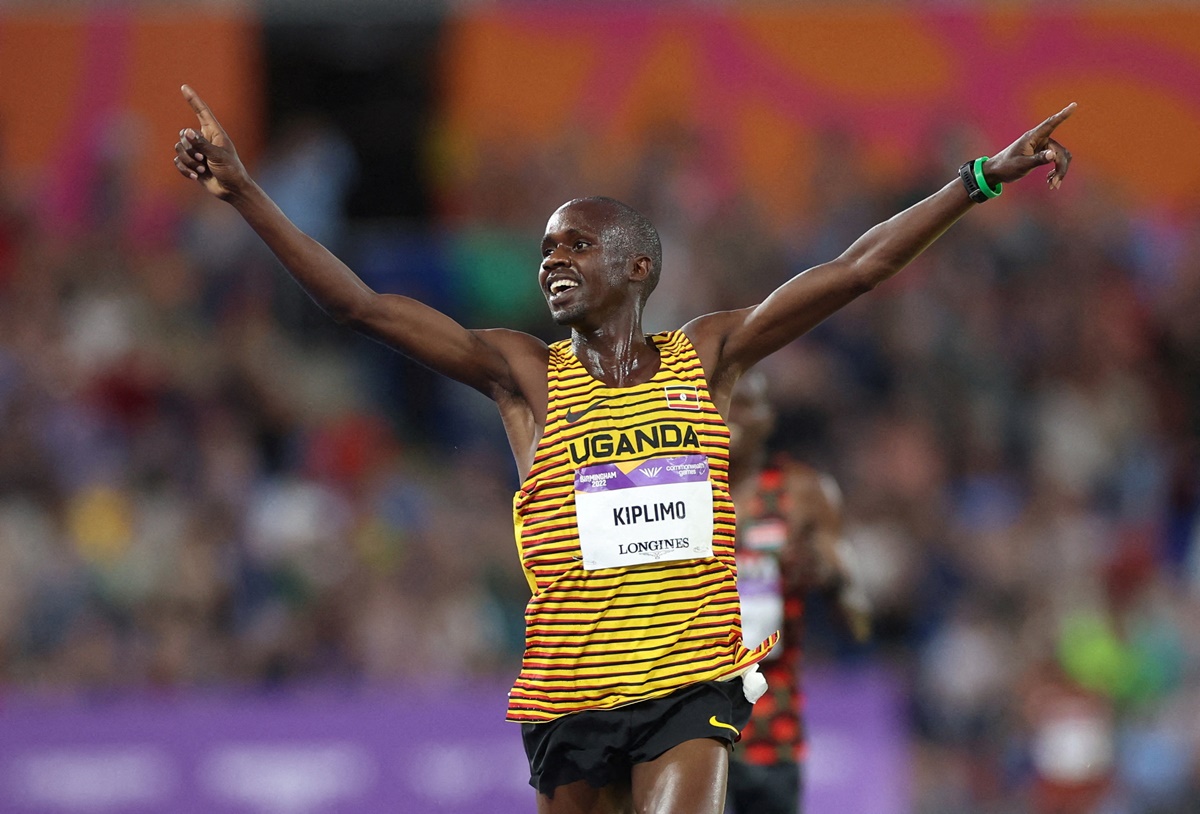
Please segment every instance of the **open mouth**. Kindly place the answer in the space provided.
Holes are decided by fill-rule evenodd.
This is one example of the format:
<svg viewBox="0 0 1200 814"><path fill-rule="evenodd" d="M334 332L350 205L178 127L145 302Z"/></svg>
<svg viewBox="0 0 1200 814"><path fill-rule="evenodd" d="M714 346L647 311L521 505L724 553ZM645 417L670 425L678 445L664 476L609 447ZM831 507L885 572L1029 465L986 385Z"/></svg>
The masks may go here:
<svg viewBox="0 0 1200 814"><path fill-rule="evenodd" d="M579 283L574 280L566 278L559 278L554 280L549 284L548 289L551 299L556 298L565 293L578 287Z"/></svg>

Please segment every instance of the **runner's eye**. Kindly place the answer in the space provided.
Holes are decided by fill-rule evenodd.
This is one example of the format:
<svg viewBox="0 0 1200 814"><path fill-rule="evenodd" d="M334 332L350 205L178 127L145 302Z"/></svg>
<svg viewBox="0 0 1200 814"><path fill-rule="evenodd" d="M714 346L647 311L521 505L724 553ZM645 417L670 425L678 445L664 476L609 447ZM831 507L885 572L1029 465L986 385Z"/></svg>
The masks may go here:
<svg viewBox="0 0 1200 814"><path fill-rule="evenodd" d="M575 243L573 247L575 251L581 251L591 246L591 244L586 241L580 240Z"/></svg>

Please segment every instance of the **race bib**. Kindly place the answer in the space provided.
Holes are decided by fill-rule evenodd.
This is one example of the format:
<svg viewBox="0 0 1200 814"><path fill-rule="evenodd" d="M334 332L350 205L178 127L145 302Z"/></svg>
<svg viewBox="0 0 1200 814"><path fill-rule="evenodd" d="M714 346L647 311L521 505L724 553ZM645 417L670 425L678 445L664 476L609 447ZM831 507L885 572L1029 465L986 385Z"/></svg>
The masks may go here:
<svg viewBox="0 0 1200 814"><path fill-rule="evenodd" d="M575 474L576 513L584 568L589 570L635 566L654 562L695 559L712 556L713 499L707 458L702 454L649 459L635 465L608 463L581 467Z"/></svg>
<svg viewBox="0 0 1200 814"><path fill-rule="evenodd" d="M783 628L784 616L784 603L781 574L778 559L770 554L754 552L742 552L737 555L738 569L738 591L741 609L743 639L750 648ZM769 660L778 657L783 648L777 645L765 659Z"/></svg>

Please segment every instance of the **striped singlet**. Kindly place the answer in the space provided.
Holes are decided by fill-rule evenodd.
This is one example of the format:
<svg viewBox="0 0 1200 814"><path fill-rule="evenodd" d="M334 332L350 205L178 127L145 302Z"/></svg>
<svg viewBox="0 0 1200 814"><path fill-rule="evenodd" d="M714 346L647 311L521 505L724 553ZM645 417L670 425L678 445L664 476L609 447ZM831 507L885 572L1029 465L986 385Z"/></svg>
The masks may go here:
<svg viewBox="0 0 1200 814"><path fill-rule="evenodd" d="M612 708L662 696L689 684L734 676L762 659L778 637L778 633L749 651L742 642L734 549L735 517L728 487L728 429L711 400L700 361L689 339L680 330L647 337L659 348L660 370L647 383L624 388L611 387L592 377L573 354L569 339L550 345L547 422L530 471L514 499L516 542L532 596L525 613L526 639L521 671L510 693L507 720L526 723L544 722L578 711ZM632 566L585 569L576 510L576 473L615 464L621 472L680 459L707 461L712 495L712 556L652 562Z"/></svg>

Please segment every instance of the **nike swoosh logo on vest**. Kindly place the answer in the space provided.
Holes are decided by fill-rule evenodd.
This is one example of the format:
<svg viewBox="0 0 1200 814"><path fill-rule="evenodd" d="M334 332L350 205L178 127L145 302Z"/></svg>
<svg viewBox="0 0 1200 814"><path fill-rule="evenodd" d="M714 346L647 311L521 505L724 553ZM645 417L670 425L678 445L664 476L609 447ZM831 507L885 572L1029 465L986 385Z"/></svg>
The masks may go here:
<svg viewBox="0 0 1200 814"><path fill-rule="evenodd" d="M596 399L581 409L582 410L575 411L568 409L565 414L565 421L568 423L574 423L596 407L609 400L611 396L605 396Z"/></svg>

